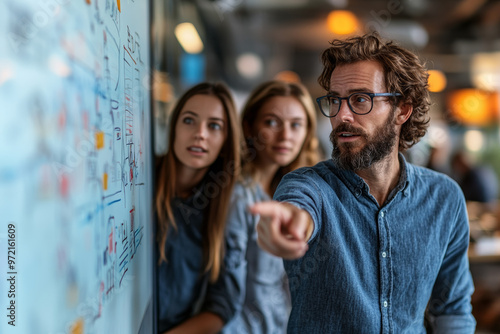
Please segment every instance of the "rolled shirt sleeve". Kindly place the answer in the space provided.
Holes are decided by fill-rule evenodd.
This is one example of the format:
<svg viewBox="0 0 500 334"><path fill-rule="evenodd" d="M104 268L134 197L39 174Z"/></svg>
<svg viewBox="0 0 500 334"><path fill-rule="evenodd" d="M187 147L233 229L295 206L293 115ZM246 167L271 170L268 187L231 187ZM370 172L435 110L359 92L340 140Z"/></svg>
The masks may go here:
<svg viewBox="0 0 500 334"><path fill-rule="evenodd" d="M277 201L290 203L301 209L307 211L310 215L314 224L314 229L309 241L313 240L317 234L317 232L320 228L321 220L320 218L323 211L322 204L323 202L320 196L321 192L314 179L307 176L307 169L300 169L292 173L285 175L279 185L273 197Z"/></svg>
<svg viewBox="0 0 500 334"><path fill-rule="evenodd" d="M455 225L448 244L448 248L443 259L442 264L435 283L429 303L428 310L431 316L434 333L475 333L476 321L472 315L471 296L474 290L473 281L469 269L469 264L467 252L469 241L469 226L466 209L465 201L462 199L457 201L458 207L453 221Z"/></svg>

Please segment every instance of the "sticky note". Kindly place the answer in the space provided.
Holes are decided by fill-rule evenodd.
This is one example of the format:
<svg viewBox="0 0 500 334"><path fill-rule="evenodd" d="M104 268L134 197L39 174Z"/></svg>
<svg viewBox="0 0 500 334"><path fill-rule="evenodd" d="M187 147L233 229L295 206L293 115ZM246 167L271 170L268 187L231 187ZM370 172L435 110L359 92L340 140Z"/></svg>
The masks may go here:
<svg viewBox="0 0 500 334"><path fill-rule="evenodd" d="M71 326L70 333L71 334L83 334L84 332L84 323L82 318L80 318Z"/></svg>
<svg viewBox="0 0 500 334"><path fill-rule="evenodd" d="M104 148L104 132L96 132L95 136L96 144L96 149L100 149Z"/></svg>
<svg viewBox="0 0 500 334"><path fill-rule="evenodd" d="M106 173L103 174L103 179L102 181L103 185L103 189L106 190L108 189L108 174Z"/></svg>

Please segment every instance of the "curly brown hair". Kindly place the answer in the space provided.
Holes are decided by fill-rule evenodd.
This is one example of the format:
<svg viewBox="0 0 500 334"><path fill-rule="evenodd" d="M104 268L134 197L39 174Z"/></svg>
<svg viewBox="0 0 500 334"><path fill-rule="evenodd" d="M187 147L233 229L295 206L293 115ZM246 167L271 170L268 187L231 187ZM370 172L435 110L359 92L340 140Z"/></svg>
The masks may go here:
<svg viewBox="0 0 500 334"><path fill-rule="evenodd" d="M319 84L329 92L331 76L336 66L354 63L359 61L370 60L379 62L384 70L387 91L400 93L402 97L395 97L390 99L395 107L399 102L413 106L413 111L409 119L402 125L399 143L399 151L404 151L416 144L425 134L429 123L430 96L428 89L428 74L426 69L415 54L397 45L391 41L383 41L377 32L354 37L344 40L334 40L330 42L331 46L322 53L322 60L324 68L318 80Z"/></svg>

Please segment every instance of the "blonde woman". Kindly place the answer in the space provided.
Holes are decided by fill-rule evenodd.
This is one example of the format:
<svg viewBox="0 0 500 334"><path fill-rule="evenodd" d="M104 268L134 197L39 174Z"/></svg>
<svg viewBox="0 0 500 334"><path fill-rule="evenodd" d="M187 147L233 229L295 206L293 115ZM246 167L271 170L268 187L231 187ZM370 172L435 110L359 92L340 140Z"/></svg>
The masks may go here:
<svg viewBox="0 0 500 334"><path fill-rule="evenodd" d="M216 332L223 324L218 316L211 313L204 313L193 325L186 321L198 313L206 286L216 281L221 271L224 253L224 229L232 190L239 171L240 147L239 134L234 103L230 92L224 84L201 83L186 92L178 101L171 116L168 151L166 155L158 159L157 170L156 209L158 220L158 234L159 266L158 270L159 330L161 334L176 327L179 331L185 326L195 326L204 332ZM188 328L182 332L190 333Z"/></svg>
<svg viewBox="0 0 500 334"><path fill-rule="evenodd" d="M222 333L285 333L290 309L290 299L282 260L260 249L257 243L256 225L259 219L246 211L249 205L272 198L274 192L283 175L299 167L314 165L318 160L316 129L316 115L313 102L308 92L302 84L277 81L269 81L258 86L250 95L242 113L242 126L247 148L243 154L242 177L235 187L229 214L226 241L225 267L217 284L211 288L206 302L208 310L218 314L226 324Z"/></svg>

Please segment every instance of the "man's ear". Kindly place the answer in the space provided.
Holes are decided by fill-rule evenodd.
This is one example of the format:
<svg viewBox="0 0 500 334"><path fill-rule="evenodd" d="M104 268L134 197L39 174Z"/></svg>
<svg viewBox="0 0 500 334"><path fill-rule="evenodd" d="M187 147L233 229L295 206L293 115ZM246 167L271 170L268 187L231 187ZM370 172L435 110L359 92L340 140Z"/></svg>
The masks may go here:
<svg viewBox="0 0 500 334"><path fill-rule="evenodd" d="M413 111L413 106L409 104L406 104L402 103L397 109L396 123L397 125L401 125L405 123L411 115Z"/></svg>

